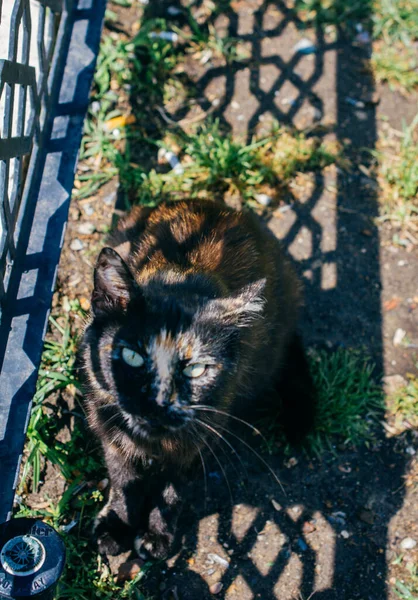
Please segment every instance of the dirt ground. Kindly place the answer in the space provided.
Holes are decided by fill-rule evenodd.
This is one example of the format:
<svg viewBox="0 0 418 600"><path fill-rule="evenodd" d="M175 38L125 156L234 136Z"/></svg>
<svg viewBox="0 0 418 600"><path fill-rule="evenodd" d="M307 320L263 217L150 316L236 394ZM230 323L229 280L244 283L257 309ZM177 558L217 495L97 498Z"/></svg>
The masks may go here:
<svg viewBox="0 0 418 600"><path fill-rule="evenodd" d="M238 135L248 136L274 119L306 128L316 122L338 125L331 135L345 143L356 162L350 173L329 166L322 175L300 177L291 190L294 197L285 210L279 202L264 211L263 217L287 250L304 282L306 303L301 328L307 346L359 348L368 352L381 373L404 375L414 369L418 339L418 248L412 243L402 247L393 243L396 227L378 222L377 183L368 165L380 131L385 127L400 128L402 117L409 123L416 112L417 97L406 98L383 87L376 90L366 67L370 49L349 41L338 41L317 31L300 32L293 13L279 2L262 4L254 0L241 0L231 3L233 10L214 24L218 29L240 39L252 53L248 61L226 65L207 64L191 65L188 75L195 85L198 102L186 113L182 107L169 113L171 119L191 117L214 106L213 114ZM214 597L245 600L255 598L289 600L396 600L393 584L406 564L418 561L418 549L403 551L403 566L394 564L404 537L418 538L418 489L411 479L413 436L382 437L371 447L345 449L316 460L296 451L291 460L280 453L268 460L282 482L285 494L255 457L244 453L248 476L244 487L231 468L226 469L232 484L233 503L216 465L210 469L208 495L205 506L203 482L191 485L189 502L183 514L178 552L166 565L155 565L144 586L154 598L202 599ZM54 301L77 297L88 306L93 265L114 214L118 182L114 179L95 196L72 204L59 275L59 287ZM306 36L316 44L315 54L295 52L295 45ZM406 331L412 347L395 347L392 340L398 327ZM364 102L363 109L352 106L350 97ZM126 16L123 27L128 28L132 20Z"/></svg>

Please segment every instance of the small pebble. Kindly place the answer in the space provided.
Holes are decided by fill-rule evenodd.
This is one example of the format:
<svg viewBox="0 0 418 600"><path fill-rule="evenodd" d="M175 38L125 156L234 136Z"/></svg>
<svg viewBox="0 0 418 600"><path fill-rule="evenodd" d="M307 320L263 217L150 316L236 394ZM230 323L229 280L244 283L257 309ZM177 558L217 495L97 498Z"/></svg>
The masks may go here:
<svg viewBox="0 0 418 600"><path fill-rule="evenodd" d="M255 195L255 198L257 202L264 206L268 206L270 205L272 200L271 196L268 195L264 193L260 193Z"/></svg>
<svg viewBox="0 0 418 600"><path fill-rule="evenodd" d="M350 537L350 533L346 530L342 530L341 532L341 536L345 539L348 539Z"/></svg>
<svg viewBox="0 0 418 600"><path fill-rule="evenodd" d="M271 502L273 506L276 511L280 511L282 510L282 506L274 499L272 499Z"/></svg>
<svg viewBox="0 0 418 600"><path fill-rule="evenodd" d="M406 537L401 541L400 546L403 550L410 550L416 547L417 543L414 539L410 537Z"/></svg>
<svg viewBox="0 0 418 600"><path fill-rule="evenodd" d="M78 233L82 235L89 235L93 234L96 228L94 224L89 222L87 222L79 225L77 229Z"/></svg>
<svg viewBox="0 0 418 600"><path fill-rule="evenodd" d="M212 568L210 569L208 569L206 573L206 574L210 576L211 575L215 573L216 569Z"/></svg>
<svg viewBox="0 0 418 600"><path fill-rule="evenodd" d="M74 251L79 251L83 249L84 245L82 241L80 239L76 238L71 242L70 247L70 249Z"/></svg>
<svg viewBox="0 0 418 600"><path fill-rule="evenodd" d="M228 561L222 557L217 554L213 553L209 553L207 556L209 557L207 558L218 564L226 568L227 568L230 566Z"/></svg>
<svg viewBox="0 0 418 600"><path fill-rule="evenodd" d="M406 331L400 328L398 328L395 333L393 340L393 344L396 348L396 346L400 346L406 334Z"/></svg>
<svg viewBox="0 0 418 600"><path fill-rule="evenodd" d="M411 446L410 446L406 448L405 452L411 456L414 456L416 454L416 450Z"/></svg>
<svg viewBox="0 0 418 600"><path fill-rule="evenodd" d="M103 198L103 202L108 206L115 204L117 194L116 190L108 194Z"/></svg>
<svg viewBox="0 0 418 600"><path fill-rule="evenodd" d="M91 216L94 214L94 210L92 206L90 204L86 204L82 206L85 213L87 216Z"/></svg>
<svg viewBox="0 0 418 600"><path fill-rule="evenodd" d="M220 592L223 588L223 584L220 582L218 582L210 586L209 590L211 594L215 594L213 595L220 593Z"/></svg>

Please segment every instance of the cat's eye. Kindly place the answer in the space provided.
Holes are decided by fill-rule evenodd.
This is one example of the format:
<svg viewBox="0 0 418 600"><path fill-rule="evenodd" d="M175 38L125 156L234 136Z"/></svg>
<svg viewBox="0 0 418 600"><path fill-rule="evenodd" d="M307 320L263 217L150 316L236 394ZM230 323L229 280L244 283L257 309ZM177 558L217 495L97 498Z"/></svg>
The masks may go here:
<svg viewBox="0 0 418 600"><path fill-rule="evenodd" d="M183 371L183 372L187 377L192 378L197 378L204 374L207 366L201 363L195 363L186 367Z"/></svg>
<svg viewBox="0 0 418 600"><path fill-rule="evenodd" d="M122 357L125 363L132 367L137 368L141 367L144 363L144 359L143 358L140 354L129 348L125 347L122 351Z"/></svg>

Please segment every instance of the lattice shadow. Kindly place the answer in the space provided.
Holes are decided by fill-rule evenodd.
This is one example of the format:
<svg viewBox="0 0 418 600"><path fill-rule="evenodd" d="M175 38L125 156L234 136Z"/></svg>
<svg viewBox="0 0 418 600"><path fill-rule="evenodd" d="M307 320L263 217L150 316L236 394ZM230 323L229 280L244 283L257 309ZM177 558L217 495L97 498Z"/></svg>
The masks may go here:
<svg viewBox="0 0 418 600"><path fill-rule="evenodd" d="M221 484L216 487L207 508L202 510L202 490L192 492L184 520L182 548L168 572L151 577L149 585L153 592L162 580L166 590L176 587L180 599L211 598L207 585L188 560L190 553L222 541L231 551L230 566L219 579L224 586L218 598L260 598L341 600L358 599L381 600L387 597L385 579L386 567L384 550L388 522L402 504L402 492L388 492L401 486L405 462L395 451L395 444L381 439L381 453L371 455L366 449L346 452L341 460L351 462L355 476L342 476L336 465L311 464L302 456L296 469L288 470L283 467L283 457L272 459L273 466L283 480L289 496L280 496L257 462L247 457L250 474L247 496L238 486L235 490L238 500L255 509L257 514L240 540L235 533L234 511ZM261 2L242 1L230 3L216 18L224 33L250 46L250 59L210 68L193 80L197 103L204 112L208 111L227 128L250 139L255 130L272 120L307 128L322 120L334 121L336 139L344 141L353 155L363 148L373 149L376 137L375 111L372 104L360 110L346 99L372 93L373 83L364 65L368 58L368 49L357 47L339 32L333 42L319 25L314 32L315 52L307 54L294 49L301 36L299 16L283 2ZM307 344L367 349L376 364L377 372L382 371L382 354L378 231L372 219L377 216L376 185L372 178L336 172L315 174L302 200L296 194L285 211L267 210L263 218L290 255L305 284L306 305L302 323L302 331ZM251 553L260 538L259 534L270 522L278 529L269 542L284 535L276 554L264 567ZM325 538L312 543L303 525L313 517L322 522ZM378 516L373 527L358 522L359 510L373 502ZM342 505L346 527L357 532L350 543L341 536L341 525L331 516ZM168 116L174 121L186 118L190 107L184 106ZM222 91L220 103L213 109L211 93ZM389 461L393 466L389 476L378 475ZM300 504L303 508L297 519L290 516L293 507ZM272 496L280 501L283 509L276 511L270 503ZM210 571L220 567L207 565L205 576L211 582ZM210 531L210 519L217 521L215 529ZM215 24L215 18L209 17L205 24ZM220 543L220 552L226 555L227 551Z"/></svg>

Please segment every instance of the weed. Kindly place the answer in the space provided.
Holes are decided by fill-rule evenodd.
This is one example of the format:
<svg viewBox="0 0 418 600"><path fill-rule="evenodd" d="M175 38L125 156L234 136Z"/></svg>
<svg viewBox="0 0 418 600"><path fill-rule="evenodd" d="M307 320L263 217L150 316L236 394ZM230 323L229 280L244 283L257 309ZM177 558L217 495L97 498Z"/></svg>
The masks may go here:
<svg viewBox="0 0 418 600"><path fill-rule="evenodd" d="M372 0L356 0L352 1L346 0L295 0L295 9L304 23L308 25L316 24L321 25L329 24L340 25L353 28L356 23L361 22L368 21L372 12Z"/></svg>
<svg viewBox="0 0 418 600"><path fill-rule="evenodd" d="M372 32L373 39L378 41L373 46L372 65L377 81L387 81L392 88L398 88L402 91L410 92L418 87L416 51L412 44L418 40L418 5L416 0L296 0L295 8L304 24L309 26L315 24L322 26L329 24L336 25L351 35L359 25Z"/></svg>
<svg viewBox="0 0 418 600"><path fill-rule="evenodd" d="M402 600L418 600L418 569L417 565L412 564L405 567L410 571L406 573L403 581L397 580L395 585L394 590L398 597Z"/></svg>
<svg viewBox="0 0 418 600"><path fill-rule="evenodd" d="M408 47L403 47L398 45L393 47L384 43L382 44L376 44L372 56L371 63L377 82L387 82L392 91L398 89L407 93L413 92L418 86L418 63L416 51Z"/></svg>
<svg viewBox="0 0 418 600"><path fill-rule="evenodd" d="M403 228L407 228L412 222L417 220L418 214L418 164L416 158L418 154L418 113L412 122L408 127L404 124L402 133L400 135L400 143L398 141L390 147L385 147L384 151L380 150L372 152L378 162L378 177L381 190L382 215L381 220L389 219L397 223Z"/></svg>
<svg viewBox="0 0 418 600"><path fill-rule="evenodd" d="M408 384L404 387L398 390L397 392L387 399L387 410L389 418L394 421L393 424L397 432L401 432L407 429L418 429L418 378L411 375Z"/></svg>
<svg viewBox="0 0 418 600"><path fill-rule="evenodd" d="M384 412L383 396L380 387L374 379L374 367L359 351L339 349L333 352L311 350L309 353L310 367L316 391L317 412L314 430L306 438L304 446L307 453L319 456L328 451L335 452L336 446L368 444L375 438L376 427ZM270 454L277 446L277 442L286 446L285 451L290 453L291 449L287 444L283 431L279 423L272 424L270 419L260 423L260 428L267 431L266 442L266 449Z"/></svg>
<svg viewBox="0 0 418 600"><path fill-rule="evenodd" d="M106 474L103 466L97 458L97 449L90 447L81 419L75 419L70 439L66 444L57 439L58 430L56 415L57 407L46 407L46 400L55 394L73 392L77 384L74 367L76 339L71 332L70 316L65 319L63 325L51 317L51 330L48 337L55 336L59 341L46 340L27 438L26 452L27 456L19 491L23 497L17 516L42 517L60 532L64 539L67 553L66 567L58 588L56 599L73 598L89 600L95 598L104 598L110 600L117 598L137 599L144 598L138 588L138 584L146 571L146 565L134 580L127 583L122 587L114 582L113 576L91 545L89 538L93 520L103 501L103 496L95 484ZM26 500L26 495L23 490L28 488L26 481L30 471L32 472L32 489L36 491L40 480L41 464L46 459L58 467L66 482L66 489L56 504L44 494L49 502L47 509L37 510L30 508L31 499ZM75 526L68 529L64 526L71 523Z"/></svg>
<svg viewBox="0 0 418 600"><path fill-rule="evenodd" d="M33 406L27 432L26 451L27 457L22 472L20 483L20 491L24 488L28 475L32 473L32 486L35 491L38 489L43 460L46 459L59 466L65 476L69 478L70 474L65 454L61 452L59 443L53 444L49 443L54 428L45 410L45 402L50 395L70 386L74 389L77 384L74 374L75 348L76 341L71 335L68 319L63 327L52 317L50 317L51 326L62 336L61 342L51 341L46 341L39 371L36 392L33 399Z"/></svg>
<svg viewBox="0 0 418 600"><path fill-rule="evenodd" d="M170 199L214 197L222 198L238 194L243 202L255 197L261 186L274 187L278 190L288 185L292 178L300 171L310 171L322 168L340 160L340 150L337 146L323 143L317 138L306 138L302 133L292 132L288 129L276 126L270 135L254 138L248 145L233 138L231 134L222 131L218 120L197 127L192 133L172 134L163 145L168 148L174 145L182 158L182 172L172 170L167 173L157 173L154 169L145 174L140 167L131 165L121 178L125 186L135 193L137 202L148 204Z"/></svg>
<svg viewBox="0 0 418 600"><path fill-rule="evenodd" d="M403 125L403 133L399 156L395 158L394 164L387 166L384 171L384 175L388 182L392 187L395 200L409 200L416 199L418 192L418 164L417 160L418 152L418 113L412 122L409 126Z"/></svg>
<svg viewBox="0 0 418 600"><path fill-rule="evenodd" d="M373 439L373 433L376 423L383 413L383 403L381 389L376 383L373 376L373 366L358 351L341 349L329 354L324 351L311 353L311 369L317 393L317 416L315 429L309 436L307 442L308 446L314 453L319 454L326 449L332 449L337 442L354 445Z"/></svg>

